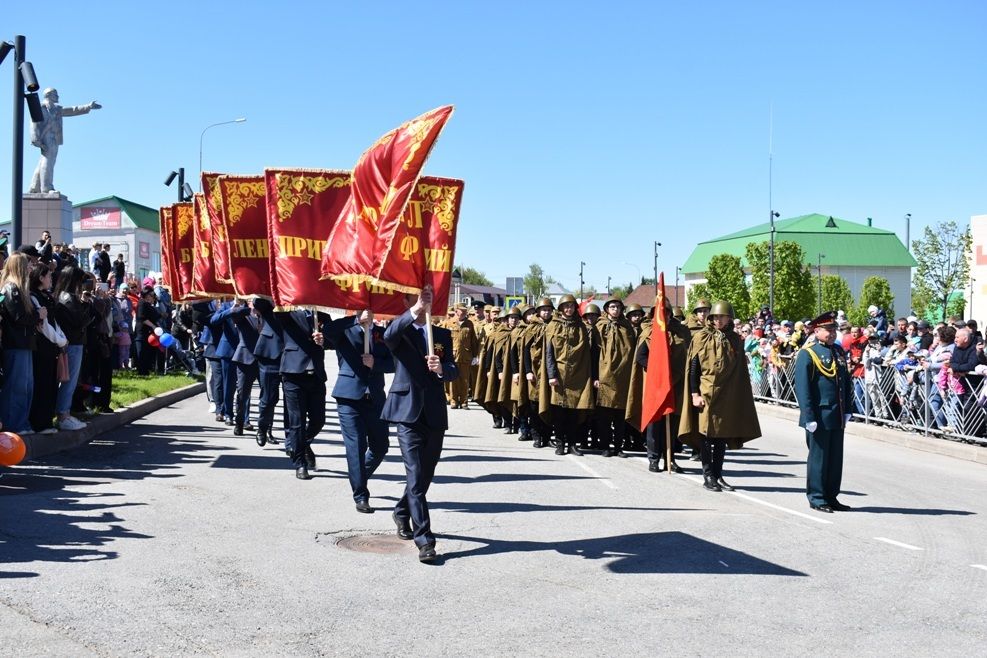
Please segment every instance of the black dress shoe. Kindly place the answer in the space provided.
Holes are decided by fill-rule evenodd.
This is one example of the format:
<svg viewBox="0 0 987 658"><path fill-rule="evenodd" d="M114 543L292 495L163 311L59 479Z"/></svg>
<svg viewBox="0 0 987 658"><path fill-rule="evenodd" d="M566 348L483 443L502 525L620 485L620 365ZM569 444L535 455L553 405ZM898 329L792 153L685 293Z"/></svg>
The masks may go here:
<svg viewBox="0 0 987 658"><path fill-rule="evenodd" d="M499 418L496 418L493 425L493 428L498 429L500 429L504 427L503 421Z"/></svg>
<svg viewBox="0 0 987 658"><path fill-rule="evenodd" d="M243 428L247 431L254 431L255 427L250 423L246 423Z"/></svg>
<svg viewBox="0 0 987 658"><path fill-rule="evenodd" d="M404 540L409 540L413 539L413 533L409 519L402 519L397 516L396 513L392 513L392 519L396 525L398 537Z"/></svg>
<svg viewBox="0 0 987 658"><path fill-rule="evenodd" d="M215 418L216 422L223 423L225 422L225 417L221 414L217 414Z"/></svg>
<svg viewBox="0 0 987 658"><path fill-rule="evenodd" d="M244 428L241 426L234 426L233 435L238 436L243 436L244 434Z"/></svg>
<svg viewBox="0 0 987 658"><path fill-rule="evenodd" d="M828 504L822 504L818 505L810 503L810 508L814 510L826 513L833 513L833 508Z"/></svg>
<svg viewBox="0 0 987 658"><path fill-rule="evenodd" d="M556 455L560 455L561 456L566 454L565 449L565 445L560 443L556 446L555 453Z"/></svg>
<svg viewBox="0 0 987 658"><path fill-rule="evenodd" d="M615 453L611 450L607 449L602 451L600 456L606 458L613 457Z"/></svg>
<svg viewBox="0 0 987 658"><path fill-rule="evenodd" d="M721 477L716 480L716 482L722 490L727 491L733 491L736 489L728 483Z"/></svg>
<svg viewBox="0 0 987 658"><path fill-rule="evenodd" d="M627 458L630 456L622 450L618 451L617 451L615 456L622 458Z"/></svg>
<svg viewBox="0 0 987 658"><path fill-rule="evenodd" d="M651 472L660 473L662 470L660 466L660 462L657 460L649 460L649 465L648 470Z"/></svg>
<svg viewBox="0 0 987 658"><path fill-rule="evenodd" d="M365 500L357 501L356 500L355 505L356 511L367 514L374 513L375 509L371 506L370 506L369 502Z"/></svg>
<svg viewBox="0 0 987 658"><path fill-rule="evenodd" d="M316 457L313 451L309 445L307 448L306 446L305 460L307 468L313 470L317 470L316 465Z"/></svg>
<svg viewBox="0 0 987 658"><path fill-rule="evenodd" d="M835 499L828 504L834 511L851 511L852 507L841 503Z"/></svg>
<svg viewBox="0 0 987 658"><path fill-rule="evenodd" d="M676 463L673 462L671 466L671 471L674 473L685 473L685 470Z"/></svg>
<svg viewBox="0 0 987 658"><path fill-rule="evenodd" d="M432 561L436 559L437 555L433 544L429 543L420 547L419 552L419 560L424 563Z"/></svg>
<svg viewBox="0 0 987 658"><path fill-rule="evenodd" d="M583 456L584 454L577 444L573 444L570 448L571 455L572 454L578 456Z"/></svg>
<svg viewBox="0 0 987 658"><path fill-rule="evenodd" d="M261 447L265 446L267 442L267 436L266 432L262 430L258 430L255 435L255 439L258 445Z"/></svg>
<svg viewBox="0 0 987 658"><path fill-rule="evenodd" d="M708 490L717 492L721 492L722 490L719 484L710 476L705 476L703 487Z"/></svg>
<svg viewBox="0 0 987 658"><path fill-rule="evenodd" d="M307 469L306 466L303 465L296 468L296 479L307 480L313 479L312 478Z"/></svg>
<svg viewBox="0 0 987 658"><path fill-rule="evenodd" d="M268 429L267 432L267 442L272 445L279 445L279 441L273 434L272 430Z"/></svg>
<svg viewBox="0 0 987 658"><path fill-rule="evenodd" d="M231 418L227 418L225 421L225 425L230 426L235 426L235 421Z"/></svg>

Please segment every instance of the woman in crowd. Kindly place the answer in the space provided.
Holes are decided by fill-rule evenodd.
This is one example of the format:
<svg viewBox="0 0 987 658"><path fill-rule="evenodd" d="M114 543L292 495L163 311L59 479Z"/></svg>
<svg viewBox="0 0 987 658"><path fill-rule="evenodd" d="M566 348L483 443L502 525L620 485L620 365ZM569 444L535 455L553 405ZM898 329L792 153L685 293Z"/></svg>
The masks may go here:
<svg viewBox="0 0 987 658"><path fill-rule="evenodd" d="M85 274L79 267L67 266L60 272L55 289L56 307L56 319L68 342L65 349L68 358L69 374L68 381L60 383L56 401L56 409L59 427L66 430L80 430L87 425L70 414L73 397L80 373L87 328L93 320L91 303L83 299L82 286Z"/></svg>
<svg viewBox="0 0 987 658"><path fill-rule="evenodd" d="M0 307L2 319L2 359L5 378L0 394L0 417L4 428L19 434L34 434L29 422L29 415L33 393L33 352L36 348L36 328L40 320L47 319L47 310L36 310L30 298L30 285L29 281L30 259L26 254L14 253L5 262L0 279L0 293L3 297Z"/></svg>
<svg viewBox="0 0 987 658"><path fill-rule="evenodd" d="M33 395L30 408L30 423L33 429L43 435L58 432L53 423L58 382L57 377L57 360L63 348L49 338L61 332L54 321L56 302L51 292L52 286L52 271L46 267L39 267L32 270L30 277L31 296L36 308L45 310L47 318L38 325L43 328L37 332L36 342L37 346L33 354ZM45 323L50 327L45 330Z"/></svg>
<svg viewBox="0 0 987 658"><path fill-rule="evenodd" d="M141 375L149 375L154 368L159 351L156 346L148 344L148 338L153 335L160 321L160 314L157 308L155 292L151 286L145 286L141 292L141 297L137 309L137 332L139 343L137 372Z"/></svg>

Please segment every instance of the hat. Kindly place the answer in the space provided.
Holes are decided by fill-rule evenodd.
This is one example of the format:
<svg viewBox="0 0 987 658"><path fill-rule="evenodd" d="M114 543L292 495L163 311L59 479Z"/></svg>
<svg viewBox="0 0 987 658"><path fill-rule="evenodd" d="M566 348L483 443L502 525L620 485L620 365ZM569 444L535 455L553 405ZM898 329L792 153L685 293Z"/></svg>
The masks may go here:
<svg viewBox="0 0 987 658"><path fill-rule="evenodd" d="M791 328L793 327L793 323L789 320L783 320L780 324L780 325L786 327Z"/></svg>
<svg viewBox="0 0 987 658"><path fill-rule="evenodd" d="M17 254L18 253L24 254L34 258L40 258L40 254L34 245L23 245L16 250Z"/></svg>
<svg viewBox="0 0 987 658"><path fill-rule="evenodd" d="M646 314L640 304L633 303L626 306L625 315L629 316L634 313L639 313L643 315Z"/></svg>
<svg viewBox="0 0 987 658"><path fill-rule="evenodd" d="M600 308L594 303L589 303L585 308L582 315L596 315L598 316L602 314Z"/></svg>
<svg viewBox="0 0 987 658"><path fill-rule="evenodd" d="M919 320L917 323L917 328L922 330L926 330L930 329L931 325L925 320Z"/></svg>
<svg viewBox="0 0 987 658"><path fill-rule="evenodd" d="M129 290L129 285L125 283L124 283L119 286L119 290L122 292L128 292Z"/></svg>
<svg viewBox="0 0 987 658"><path fill-rule="evenodd" d="M542 297L537 303L536 308L539 309L547 307L548 308L554 309L554 305L550 297Z"/></svg>
<svg viewBox="0 0 987 658"><path fill-rule="evenodd" d="M461 302L460 303L456 303L452 308L456 310L465 310L467 309L467 305Z"/></svg>
<svg viewBox="0 0 987 658"><path fill-rule="evenodd" d="M816 317L811 323L816 328L826 328L831 329L836 327L836 323L837 313L834 311L828 311Z"/></svg>
<svg viewBox="0 0 987 658"><path fill-rule="evenodd" d="M693 312L704 309L709 310L711 306L710 302L705 299L698 299L693 308Z"/></svg>

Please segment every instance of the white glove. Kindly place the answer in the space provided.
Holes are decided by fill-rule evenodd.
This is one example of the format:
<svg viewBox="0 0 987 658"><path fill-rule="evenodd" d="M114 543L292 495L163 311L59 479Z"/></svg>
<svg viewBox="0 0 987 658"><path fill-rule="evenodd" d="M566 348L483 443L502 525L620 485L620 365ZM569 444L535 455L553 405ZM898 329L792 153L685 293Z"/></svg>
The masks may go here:
<svg viewBox="0 0 987 658"><path fill-rule="evenodd" d="M845 424L849 423L852 417L852 414L844 414L844 422Z"/></svg>
<svg viewBox="0 0 987 658"><path fill-rule="evenodd" d="M814 433L818 427L818 423L814 421L813 421L811 422L810 422L805 425L805 429L810 433Z"/></svg>
<svg viewBox="0 0 987 658"><path fill-rule="evenodd" d="M477 366L479 362L479 358L478 357L474 357L471 361L470 365L473 366Z"/></svg>

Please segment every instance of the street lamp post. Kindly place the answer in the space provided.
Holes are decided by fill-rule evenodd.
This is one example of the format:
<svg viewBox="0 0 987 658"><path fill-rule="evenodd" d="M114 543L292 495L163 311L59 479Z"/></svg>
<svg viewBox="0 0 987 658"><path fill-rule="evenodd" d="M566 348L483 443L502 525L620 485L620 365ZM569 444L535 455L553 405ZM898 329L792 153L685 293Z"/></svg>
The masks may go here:
<svg viewBox="0 0 987 658"><path fill-rule="evenodd" d="M13 111L12 169L11 202L11 249L15 249L21 244L23 212L22 206L23 184L24 106L27 102L32 122L37 123L43 121L42 109L37 93L39 86L31 63L25 60L26 38L21 35L16 35L13 44L0 40L0 63L12 49L14 54Z"/></svg>
<svg viewBox="0 0 987 658"><path fill-rule="evenodd" d="M906 250L910 253L911 249L910 238L910 227L911 213L906 213L904 217L906 224Z"/></svg>
<svg viewBox="0 0 987 658"><path fill-rule="evenodd" d="M776 231L775 224L775 219L781 215L773 209L769 211L770 229L769 260L769 308L772 315L775 313L774 302L775 274L775 235Z"/></svg>
<svg viewBox="0 0 987 658"><path fill-rule="evenodd" d="M675 273L675 305L678 306L680 305L679 294L679 278L682 268L677 266Z"/></svg>
<svg viewBox="0 0 987 658"><path fill-rule="evenodd" d="M242 123L246 121L246 117L241 117L236 119L215 123L210 125L205 128L200 135L199 162L199 178L200 192L201 190L202 157L203 149L203 142L204 134L211 128L223 125L238 123Z"/></svg>
<svg viewBox="0 0 987 658"><path fill-rule="evenodd" d="M822 253L818 253L818 264L817 268L818 282L818 314L821 315L823 311L822 306L822 291L823 287L822 283L821 262L827 256Z"/></svg>
<svg viewBox="0 0 987 658"><path fill-rule="evenodd" d="M584 280L583 276L584 272L584 268L586 264L585 262L580 262L580 294L579 298L580 304L583 300L583 296Z"/></svg>
<svg viewBox="0 0 987 658"><path fill-rule="evenodd" d="M610 296L611 294L611 281L612 277L608 275L607 286L607 295Z"/></svg>

